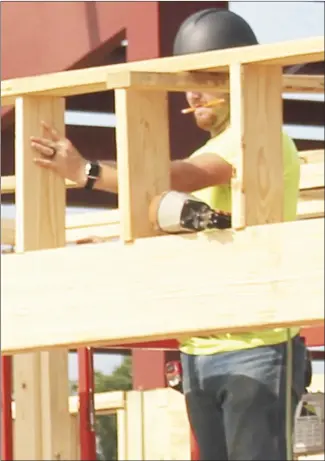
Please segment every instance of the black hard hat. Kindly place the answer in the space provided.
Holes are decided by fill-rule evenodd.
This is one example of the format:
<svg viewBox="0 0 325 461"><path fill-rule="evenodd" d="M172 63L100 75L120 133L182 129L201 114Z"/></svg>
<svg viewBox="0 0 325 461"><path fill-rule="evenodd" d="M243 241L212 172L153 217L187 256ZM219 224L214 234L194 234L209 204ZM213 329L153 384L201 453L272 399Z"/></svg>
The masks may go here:
<svg viewBox="0 0 325 461"><path fill-rule="evenodd" d="M257 38L250 26L242 17L231 11L225 9L211 8L196 12L188 17L181 25L175 37L173 55L180 55L215 50L258 44Z"/></svg>

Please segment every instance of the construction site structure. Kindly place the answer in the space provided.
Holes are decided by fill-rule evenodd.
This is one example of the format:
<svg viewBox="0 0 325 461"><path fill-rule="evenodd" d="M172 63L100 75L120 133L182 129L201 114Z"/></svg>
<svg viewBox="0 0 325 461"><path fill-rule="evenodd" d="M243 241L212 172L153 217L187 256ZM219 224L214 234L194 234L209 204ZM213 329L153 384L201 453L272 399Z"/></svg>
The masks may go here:
<svg viewBox="0 0 325 461"><path fill-rule="evenodd" d="M324 276L324 152L302 153L301 174L298 221L283 223L282 110L282 92L324 92L324 76L291 76L283 74L283 66L324 61L324 37L308 39L121 64L3 81L1 87L1 106L15 105L15 177L2 179L1 191L15 190L16 219L6 227L8 238L14 238L15 253L2 256L1 291L1 349L9 372L13 356L15 411L15 435L18 439L13 459L72 459L67 357L69 349L95 346L120 347L164 345L159 341L177 340L190 335L246 331L258 328L324 326ZM219 72L229 72L231 104L231 122L239 154L232 183L232 229L187 235L162 235L152 227L147 213L153 198L170 188L169 169L170 165L168 103L167 92L183 92L189 90L213 90ZM35 166L29 136L41 135L40 120L45 120L61 133L65 133L64 114L66 96L114 90L115 96L119 204L114 233L119 235L119 242L110 241L109 211L103 212L96 225L104 226L103 234L109 241L97 244L65 247L71 229L65 219L66 189L75 185ZM92 414L93 402L88 400L82 410ZM2 407L5 415L11 413L11 401ZM216 273L216 278L205 278L205 272ZM10 440L10 428L6 425L6 440Z"/></svg>

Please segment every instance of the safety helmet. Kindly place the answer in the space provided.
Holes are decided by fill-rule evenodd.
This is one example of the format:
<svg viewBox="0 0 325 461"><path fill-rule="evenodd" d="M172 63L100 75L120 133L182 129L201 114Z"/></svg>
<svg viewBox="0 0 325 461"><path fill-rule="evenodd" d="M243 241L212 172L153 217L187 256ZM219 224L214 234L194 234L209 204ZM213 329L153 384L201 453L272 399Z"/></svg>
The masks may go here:
<svg viewBox="0 0 325 461"><path fill-rule="evenodd" d="M250 26L242 17L231 11L225 9L211 8L196 12L188 17L181 25L176 35L174 42L173 55L179 55L231 48L258 44L258 40Z"/></svg>

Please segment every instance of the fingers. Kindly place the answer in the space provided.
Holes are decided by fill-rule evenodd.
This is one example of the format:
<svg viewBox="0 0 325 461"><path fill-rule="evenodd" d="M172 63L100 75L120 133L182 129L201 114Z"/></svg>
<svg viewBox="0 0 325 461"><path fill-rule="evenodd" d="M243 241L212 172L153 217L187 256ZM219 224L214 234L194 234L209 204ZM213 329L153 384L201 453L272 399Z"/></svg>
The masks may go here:
<svg viewBox="0 0 325 461"><path fill-rule="evenodd" d="M47 136L45 135L49 136L52 141L59 141L61 138L58 132L44 121L41 121L41 125L43 129L44 135Z"/></svg>
<svg viewBox="0 0 325 461"><path fill-rule="evenodd" d="M43 133L43 137L33 136L30 137L31 145L35 150L41 154L49 157L53 157L53 149L56 147L55 144L62 139L61 138L58 132L44 121L42 121L41 124Z"/></svg>
<svg viewBox="0 0 325 461"><path fill-rule="evenodd" d="M55 170L56 165L50 160L42 158L35 158L34 161L35 164L44 168L49 169Z"/></svg>
<svg viewBox="0 0 325 461"><path fill-rule="evenodd" d="M31 137L31 145L35 150L41 154L49 157L53 157L53 142L47 139L43 138L41 138Z"/></svg>

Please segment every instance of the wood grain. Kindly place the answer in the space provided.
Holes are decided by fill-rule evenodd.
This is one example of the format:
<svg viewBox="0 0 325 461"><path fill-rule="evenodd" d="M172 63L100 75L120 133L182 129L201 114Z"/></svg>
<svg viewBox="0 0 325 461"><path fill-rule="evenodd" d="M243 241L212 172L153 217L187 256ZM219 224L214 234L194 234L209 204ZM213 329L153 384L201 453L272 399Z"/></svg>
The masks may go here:
<svg viewBox="0 0 325 461"><path fill-rule="evenodd" d="M64 101L59 99L26 97L17 99L16 108L15 132L16 180L16 225L15 246L17 254L37 250L61 247L65 246L65 188L64 181L51 171L38 168L33 162L35 154L30 145L30 135L42 135L40 121L44 120L56 127L60 132L64 134ZM16 407L15 431L20 443L17 444L15 456L16 460L35 459L55 459L59 456L63 459L71 459L70 434L70 420L68 408L69 389L68 384L68 363L67 350L59 350L55 351L17 355L14 359L14 388ZM38 329L38 322L36 318L34 325L30 327L35 334ZM26 272L32 272L34 266L32 260ZM43 311L48 308L45 300L42 307ZM15 288L19 290L19 283ZM4 322L4 327L9 326Z"/></svg>
<svg viewBox="0 0 325 461"><path fill-rule="evenodd" d="M131 241L135 238L155 235L157 233L150 223L148 210L152 199L157 195L169 189L170 178L169 131L167 93L155 93L120 89L115 92L116 113L117 121L116 131L117 147L118 182L121 235L124 241Z"/></svg>
<svg viewBox="0 0 325 461"><path fill-rule="evenodd" d="M297 222L249 227L242 231L219 231L183 236L166 236L138 239L133 244L107 243L2 256L2 280L1 345L3 353L88 345L111 345L215 332L246 331L284 325L308 325L322 324L324 320L323 304L324 296L324 219L316 219ZM89 271L89 267L104 267L109 260L110 278L104 270ZM216 275L213 277L202 277L202 268L207 273ZM94 283L97 289L92 291L90 302L89 287Z"/></svg>
<svg viewBox="0 0 325 461"><path fill-rule="evenodd" d="M63 97L81 94L88 94L94 92L107 91L107 77L110 72L133 71L167 72L208 71L227 71L229 65L262 62L266 64L284 66L310 62L324 61L324 38L320 36L305 39L251 46L244 48L238 48L187 55L162 58L77 70L73 70L37 76L12 79L1 82L1 106L13 105L16 97L25 94L56 96Z"/></svg>
<svg viewBox="0 0 325 461"><path fill-rule="evenodd" d="M235 164L236 172L233 181L233 208L232 212L234 228L253 225L279 222L283 221L284 185L282 144L282 108L281 85L282 71L280 66L267 67L256 64L252 65L234 65L230 70L231 104L231 122L235 135L236 149L240 154Z"/></svg>

